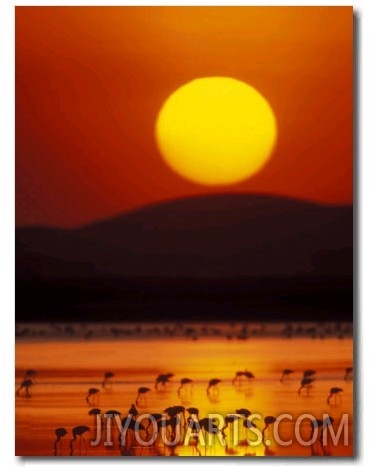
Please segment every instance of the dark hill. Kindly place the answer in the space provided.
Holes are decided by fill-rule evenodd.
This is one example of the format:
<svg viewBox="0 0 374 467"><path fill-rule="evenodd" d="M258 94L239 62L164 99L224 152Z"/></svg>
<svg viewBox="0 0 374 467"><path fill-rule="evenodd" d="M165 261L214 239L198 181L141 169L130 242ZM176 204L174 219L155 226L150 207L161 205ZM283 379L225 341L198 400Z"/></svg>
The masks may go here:
<svg viewBox="0 0 374 467"><path fill-rule="evenodd" d="M17 319L45 319L52 308L68 319L103 319L103 309L106 319L139 319L139 312L147 319L175 318L176 308L186 317L223 319L234 308L241 318L275 319L278 315L291 320L303 310L305 317L322 313L335 313L338 317L350 317L352 313L353 225L353 206L327 206L289 199L258 195L217 195L178 200L152 206L73 230L32 227L17 228L16 236Z"/></svg>
<svg viewBox="0 0 374 467"><path fill-rule="evenodd" d="M69 275L82 275L153 276L170 277L180 276L203 277L296 275L313 273L330 274L348 274L352 272L353 207L333 207L268 196L238 195L222 195L180 200L145 208L75 230L68 230L32 227L17 229L17 276L65 277Z"/></svg>

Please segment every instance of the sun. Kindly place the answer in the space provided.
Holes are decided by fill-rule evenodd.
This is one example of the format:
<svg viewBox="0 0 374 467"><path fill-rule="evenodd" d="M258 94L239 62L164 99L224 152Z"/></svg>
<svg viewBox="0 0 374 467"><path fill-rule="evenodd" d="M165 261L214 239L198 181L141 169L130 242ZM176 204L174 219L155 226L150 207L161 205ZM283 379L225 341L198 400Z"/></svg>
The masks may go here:
<svg viewBox="0 0 374 467"><path fill-rule="evenodd" d="M253 87L241 81L228 77L207 77L193 80L180 87L167 98L160 110L156 121L155 134L158 147L165 161L178 174L193 182L205 185L228 185L240 182L260 171L270 158L275 146L277 137L277 127L275 115L268 101Z"/></svg>

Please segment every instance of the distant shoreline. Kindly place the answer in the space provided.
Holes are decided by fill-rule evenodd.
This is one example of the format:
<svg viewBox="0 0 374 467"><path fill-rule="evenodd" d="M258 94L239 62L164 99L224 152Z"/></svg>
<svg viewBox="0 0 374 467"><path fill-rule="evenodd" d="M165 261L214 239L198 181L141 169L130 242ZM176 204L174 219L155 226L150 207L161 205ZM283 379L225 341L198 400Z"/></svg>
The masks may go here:
<svg viewBox="0 0 374 467"><path fill-rule="evenodd" d="M233 321L220 322L208 321L197 322L179 321L162 321L158 322L74 322L56 322L32 323L28 322L16 323L15 330L16 341L79 340L87 341L105 339L119 340L124 339L179 339L194 340L206 338L212 338L230 340L243 340L269 337L273 337L289 339L297 337L318 339L329 338L353 338L353 323L348 321L307 322L303 321L275 322Z"/></svg>

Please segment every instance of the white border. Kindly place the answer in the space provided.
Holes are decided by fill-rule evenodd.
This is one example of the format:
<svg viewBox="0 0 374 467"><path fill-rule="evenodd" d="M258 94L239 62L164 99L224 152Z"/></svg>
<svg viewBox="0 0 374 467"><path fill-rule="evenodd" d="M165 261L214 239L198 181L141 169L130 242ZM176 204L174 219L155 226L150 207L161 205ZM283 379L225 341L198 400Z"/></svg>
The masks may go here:
<svg viewBox="0 0 374 467"><path fill-rule="evenodd" d="M354 462L365 465L373 464L374 459L374 451L372 447L372 417L374 413L374 391L372 358L373 346L374 302L373 298L374 276L372 270L374 263L373 247L374 235L373 207L374 195L374 148L371 136L374 132L374 101L373 97L374 75L373 53L374 39L374 2L368 0L352 1L288 1L256 2L235 0L231 5L333 5L353 5L359 20L359 38L358 86L360 99L357 103L358 142L356 146L359 150L356 156L359 160L356 176L359 218L356 256L359 255L358 270L358 301L357 342L359 361L357 392L357 407L361 420L355 431L358 457ZM14 55L14 6L51 5L102 5L103 1L15 1L1 0L0 5L0 140L2 148L0 163L0 211L2 220L0 234L0 276L2 307L0 314L1 350L2 357L0 398L2 426L0 434L0 457L2 465L20 465L26 463L35 466L54 465L52 461L37 459L25 461L14 457L14 257ZM153 2L132 1L124 2L112 0L109 5L224 5L230 3L213 1ZM261 459L264 465L282 465L301 461L301 459L277 459ZM343 461L330 458L317 463L321 466ZM85 459L90 463L108 464L108 459L91 459ZM237 464L237 459L224 458L225 465ZM216 464L220 459L204 459L204 463ZM141 466L158 460L143 460L136 463ZM189 465L196 465L196 460L185 459L183 463ZM71 465L68 459L58 463L59 466ZM122 464L123 460L110 459L112 464ZM344 463L352 463L351 459L346 459Z"/></svg>

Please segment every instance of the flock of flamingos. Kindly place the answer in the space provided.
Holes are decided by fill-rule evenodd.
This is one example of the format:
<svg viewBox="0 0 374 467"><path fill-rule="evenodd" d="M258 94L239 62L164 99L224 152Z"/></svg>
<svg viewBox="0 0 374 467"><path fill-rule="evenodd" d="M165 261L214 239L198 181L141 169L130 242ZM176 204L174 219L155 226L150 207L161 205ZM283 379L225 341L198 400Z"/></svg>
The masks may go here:
<svg viewBox="0 0 374 467"><path fill-rule="evenodd" d="M231 427L236 420L241 423L243 433L252 428L257 428L255 423L251 421L251 411L246 408L235 409L235 415L229 415L224 418L224 427L220 427L214 418L199 418L199 409L195 407L185 407L181 405L177 405L165 408L158 413L149 414L152 418L141 417L141 421L136 421L141 415L140 411L147 407L147 394L151 391L164 391L176 375L172 373L159 374L155 379L154 388L142 386L138 388L127 414L121 420L122 412L115 410L110 410L102 414L100 407L100 392L111 388L115 374L108 370L104 375L100 388L90 387L85 395L85 401L89 407L88 415L94 418L94 426L96 434L101 430L108 430L108 422L111 427L117 417L121 422L118 440L119 455L126 456L146 455L151 456L179 455L175 452L178 445L171 442L177 438L177 430L185 430L190 429L196 435L191 438L192 454L201 456L204 450L199 445L200 435L215 435L225 439L232 437ZM85 435L92 429L86 425L77 425L72 430L68 451L64 455L86 455L88 451ZM332 416L328 419L311 421L311 440L318 430L318 436L315 443L310 446L312 456L319 455L330 455L327 448L323 446L322 439L323 432L328 424L333 422ZM23 397L32 397L32 387L36 382L36 370L30 369L25 372L24 377L16 391L16 396ZM316 371L309 369L303 372L297 393L309 395L315 381ZM276 421L276 417L269 415L264 418L264 425L261 433L266 455L271 455L268 442L271 427ZM231 382L232 386L240 386L244 384L251 384L255 377L252 372L246 370L236 372ZM62 439L69 433L63 426L55 429L55 438L53 446L54 456L63 455ZM218 400L221 380L216 378L208 380L206 390L206 397L211 401ZM341 387L332 387L326 397L327 406L335 406L340 404L343 390ZM177 393L179 397L192 391L193 380L189 378L182 378L179 382ZM167 438L171 443L160 442L158 435L154 437L154 441L146 447L139 442L140 438L147 442L152 438L154 431L161 428L167 431ZM294 371L290 369L284 369L280 377L280 383L283 383L292 377ZM346 367L342 380L349 381L353 379L353 367ZM236 454L234 447L227 443L225 450L226 455ZM244 439L240 443L246 447L244 455L255 455L246 452L251 443Z"/></svg>

